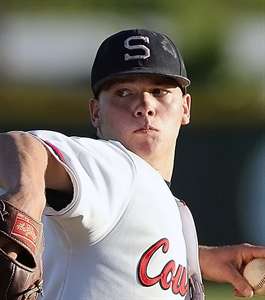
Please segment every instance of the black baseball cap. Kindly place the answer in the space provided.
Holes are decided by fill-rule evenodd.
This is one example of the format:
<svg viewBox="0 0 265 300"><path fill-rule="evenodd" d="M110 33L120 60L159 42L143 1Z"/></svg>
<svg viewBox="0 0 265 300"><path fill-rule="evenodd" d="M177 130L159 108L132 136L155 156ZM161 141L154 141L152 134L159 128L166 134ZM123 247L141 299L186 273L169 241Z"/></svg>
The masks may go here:
<svg viewBox="0 0 265 300"><path fill-rule="evenodd" d="M104 84L110 80L116 79L124 76L140 74L145 75L154 75L163 76L175 79L178 86L186 90L186 87L190 85L190 81L187 77L186 69L181 54L173 42L167 35L160 33L143 29L131 29L118 32L112 35L103 41L98 50L92 67L91 76L91 85L94 95L97 96Z"/></svg>

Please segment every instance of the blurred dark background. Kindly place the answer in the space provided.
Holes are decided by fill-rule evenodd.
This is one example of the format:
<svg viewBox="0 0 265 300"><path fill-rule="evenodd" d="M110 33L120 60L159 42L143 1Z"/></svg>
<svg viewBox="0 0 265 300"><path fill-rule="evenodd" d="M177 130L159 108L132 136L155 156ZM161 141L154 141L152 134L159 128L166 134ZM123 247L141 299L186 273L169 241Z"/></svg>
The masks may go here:
<svg viewBox="0 0 265 300"><path fill-rule="evenodd" d="M91 95L90 84L90 69L96 50L103 39L114 32L128 28L141 27L167 33L175 42L183 54L189 76L192 80L192 85L189 91L193 96L192 111L192 123L181 131L178 144L172 190L190 206L197 225L200 243L215 245L244 242L265 243L265 55L265 1L254 0L228 1L183 1L167 0L89 1L20 1L1 2L0 15L0 132L11 130L46 129L57 130L70 135L91 135L92 131L89 121L87 102Z"/></svg>

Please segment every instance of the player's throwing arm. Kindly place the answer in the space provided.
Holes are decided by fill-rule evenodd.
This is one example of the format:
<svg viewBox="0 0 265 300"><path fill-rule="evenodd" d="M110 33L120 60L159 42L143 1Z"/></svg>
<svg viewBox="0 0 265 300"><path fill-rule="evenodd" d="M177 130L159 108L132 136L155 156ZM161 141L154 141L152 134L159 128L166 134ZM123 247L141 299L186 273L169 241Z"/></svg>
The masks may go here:
<svg viewBox="0 0 265 300"><path fill-rule="evenodd" d="M0 204L0 299L7 300L32 300L37 298L42 291L42 258L43 244L42 225L40 221L42 212L45 204L44 189L44 174L47 162L47 153L42 145L26 134L14 134L0 134L0 183L1 187Z"/></svg>

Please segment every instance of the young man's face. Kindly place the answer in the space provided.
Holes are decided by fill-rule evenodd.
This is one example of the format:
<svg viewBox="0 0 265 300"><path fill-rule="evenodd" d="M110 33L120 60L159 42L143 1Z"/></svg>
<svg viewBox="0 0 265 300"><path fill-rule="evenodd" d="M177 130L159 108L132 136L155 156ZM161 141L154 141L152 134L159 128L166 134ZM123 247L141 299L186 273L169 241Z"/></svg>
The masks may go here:
<svg viewBox="0 0 265 300"><path fill-rule="evenodd" d="M90 104L92 123L97 129L98 134L101 138L118 140L128 149L143 157L149 156L166 155L171 151L174 151L177 136L181 125L188 124L190 119L190 112L191 98L189 94L184 95L179 87L171 80L155 76L130 76L114 82L102 89L97 100L92 100Z"/></svg>

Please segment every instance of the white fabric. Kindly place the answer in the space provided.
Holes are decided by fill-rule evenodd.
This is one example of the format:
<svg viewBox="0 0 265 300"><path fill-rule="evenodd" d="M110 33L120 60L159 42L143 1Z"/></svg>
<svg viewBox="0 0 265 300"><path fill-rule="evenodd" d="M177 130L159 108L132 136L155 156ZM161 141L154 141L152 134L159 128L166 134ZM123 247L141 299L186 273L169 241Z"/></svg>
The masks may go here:
<svg viewBox="0 0 265 300"><path fill-rule="evenodd" d="M147 163L136 155L125 149L119 142L95 140L87 138L67 137L59 133L48 131L34 131L34 135L43 142L59 161L59 159L47 142L58 148L64 157L63 164L69 173L74 187L74 196L72 202L59 212L47 207L43 220L45 233L44 272L44 297L39 298L43 300L153 300L171 300L190 299L187 290L187 261L186 246L179 209L175 199L160 174ZM195 260L198 266L197 254ZM196 241L193 247L197 248Z"/></svg>

